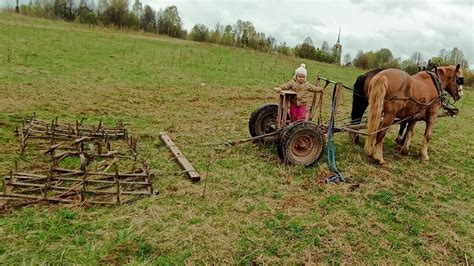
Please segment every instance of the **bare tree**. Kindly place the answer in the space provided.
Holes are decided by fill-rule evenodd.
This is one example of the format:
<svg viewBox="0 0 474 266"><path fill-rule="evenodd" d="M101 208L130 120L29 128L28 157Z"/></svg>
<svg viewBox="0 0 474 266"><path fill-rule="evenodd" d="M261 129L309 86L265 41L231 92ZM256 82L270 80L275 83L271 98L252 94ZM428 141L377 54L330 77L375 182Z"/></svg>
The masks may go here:
<svg viewBox="0 0 474 266"><path fill-rule="evenodd" d="M414 52L411 56L410 59L413 64L417 66L421 66L422 65L424 60L423 59L422 53L418 51Z"/></svg>
<svg viewBox="0 0 474 266"><path fill-rule="evenodd" d="M321 50L325 52L328 52L329 50L329 46L327 41L323 41L321 46Z"/></svg>
<svg viewBox="0 0 474 266"><path fill-rule="evenodd" d="M143 15L143 7L141 2L139 1L141 0L135 0L134 4L132 9L134 14L138 17L141 18Z"/></svg>
<svg viewBox="0 0 474 266"><path fill-rule="evenodd" d="M344 65L349 65L351 62L351 55L348 53L347 52L344 56L343 63L344 61Z"/></svg>

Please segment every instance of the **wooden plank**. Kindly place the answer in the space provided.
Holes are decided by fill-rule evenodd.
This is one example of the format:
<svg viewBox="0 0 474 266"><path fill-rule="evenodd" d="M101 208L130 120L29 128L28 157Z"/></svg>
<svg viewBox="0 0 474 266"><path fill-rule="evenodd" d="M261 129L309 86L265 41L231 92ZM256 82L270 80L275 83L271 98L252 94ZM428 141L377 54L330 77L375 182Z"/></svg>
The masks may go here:
<svg viewBox="0 0 474 266"><path fill-rule="evenodd" d="M170 149L173 154L176 158L183 169L187 172L188 176L191 180L191 181L196 182L200 181L201 178L197 172L186 158L177 147L173 142L169 136L164 132L160 132L160 136L161 138Z"/></svg>
<svg viewBox="0 0 474 266"><path fill-rule="evenodd" d="M278 109L277 123L278 129L280 129L286 127L286 124L288 116L288 107L290 103L291 97L296 97L296 92L288 90L282 90L280 93L280 99Z"/></svg>
<svg viewBox="0 0 474 266"><path fill-rule="evenodd" d="M290 102L290 98L288 95L284 95L283 98L284 98L282 108L282 118L280 121L281 124L280 125L279 129L284 128L286 127L286 123L288 118L288 109Z"/></svg>
<svg viewBox="0 0 474 266"><path fill-rule="evenodd" d="M337 83L335 86L335 94L336 108L334 116L335 121L336 119L336 115L338 114L340 103L341 105L343 91L343 87L342 83Z"/></svg>
<svg viewBox="0 0 474 266"><path fill-rule="evenodd" d="M313 95L310 109L308 117L308 121L312 121L313 120L316 113L317 107L317 102L318 96L321 97L322 97L322 93L313 93ZM315 86L321 89L322 92L323 88L320 88L320 80L319 76L317 76L315 84Z"/></svg>
<svg viewBox="0 0 474 266"><path fill-rule="evenodd" d="M283 118L282 116L283 112L284 96L281 94L280 93L279 100L277 115L277 129L281 129L282 127L282 122L281 122Z"/></svg>

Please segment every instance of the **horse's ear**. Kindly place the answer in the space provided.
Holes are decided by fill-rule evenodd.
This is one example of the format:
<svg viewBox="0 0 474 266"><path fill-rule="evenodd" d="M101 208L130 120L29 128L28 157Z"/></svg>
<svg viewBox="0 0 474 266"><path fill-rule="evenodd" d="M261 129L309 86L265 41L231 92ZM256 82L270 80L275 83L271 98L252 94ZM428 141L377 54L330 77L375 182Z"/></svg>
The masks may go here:
<svg viewBox="0 0 474 266"><path fill-rule="evenodd" d="M458 72L461 66L462 65L458 64L456 66L456 72Z"/></svg>
<svg viewBox="0 0 474 266"><path fill-rule="evenodd" d="M439 68L435 66L432 70L435 72L433 73L438 73L438 75L443 75L443 77L446 73L445 74L445 69L443 68Z"/></svg>

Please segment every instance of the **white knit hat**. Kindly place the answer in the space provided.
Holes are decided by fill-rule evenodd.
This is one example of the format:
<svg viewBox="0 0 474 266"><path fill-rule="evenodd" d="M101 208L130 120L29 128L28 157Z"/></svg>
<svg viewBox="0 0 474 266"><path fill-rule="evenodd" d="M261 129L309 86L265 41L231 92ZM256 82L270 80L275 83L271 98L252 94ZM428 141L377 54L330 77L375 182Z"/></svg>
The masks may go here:
<svg viewBox="0 0 474 266"><path fill-rule="evenodd" d="M306 66L303 62L295 71L295 76L298 75L304 75L306 78L307 74Z"/></svg>

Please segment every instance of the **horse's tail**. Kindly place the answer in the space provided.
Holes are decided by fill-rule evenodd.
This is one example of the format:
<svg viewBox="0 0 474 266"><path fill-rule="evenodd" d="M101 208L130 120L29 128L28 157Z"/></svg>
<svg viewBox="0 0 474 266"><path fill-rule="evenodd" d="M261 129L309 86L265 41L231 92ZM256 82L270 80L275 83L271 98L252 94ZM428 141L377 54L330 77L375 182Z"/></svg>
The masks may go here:
<svg viewBox="0 0 474 266"><path fill-rule="evenodd" d="M380 120L382 115L384 100L388 85L388 80L386 76L382 75L383 76L375 76L371 81L369 87L369 106L367 130L368 136L365 146L365 150L367 155L371 156L373 152L377 134L375 133L378 129L380 124Z"/></svg>

